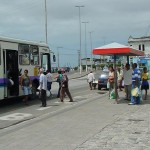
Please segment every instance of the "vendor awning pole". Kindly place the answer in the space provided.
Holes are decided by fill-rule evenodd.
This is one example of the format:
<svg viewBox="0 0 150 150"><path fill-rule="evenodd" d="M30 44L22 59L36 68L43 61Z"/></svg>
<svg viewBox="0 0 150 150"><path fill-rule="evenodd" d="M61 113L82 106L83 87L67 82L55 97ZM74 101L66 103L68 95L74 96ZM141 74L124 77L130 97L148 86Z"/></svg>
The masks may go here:
<svg viewBox="0 0 150 150"><path fill-rule="evenodd" d="M114 82L115 86L114 84L115 90L115 99L117 104L118 102L118 97L117 84L117 73L116 60L116 55L114 55L114 70L115 70L114 74L115 72L114 76L115 80L114 78L115 84Z"/></svg>

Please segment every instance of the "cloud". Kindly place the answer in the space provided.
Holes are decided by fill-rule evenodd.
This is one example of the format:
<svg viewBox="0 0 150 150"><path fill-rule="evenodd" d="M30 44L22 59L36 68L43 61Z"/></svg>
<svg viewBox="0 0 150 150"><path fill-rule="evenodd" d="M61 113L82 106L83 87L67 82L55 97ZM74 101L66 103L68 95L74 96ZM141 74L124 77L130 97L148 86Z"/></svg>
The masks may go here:
<svg viewBox="0 0 150 150"><path fill-rule="evenodd" d="M119 42L122 44L126 44L129 36L131 35L137 37L144 36L147 29L150 24L149 15L150 17L150 9L149 11L150 1L148 0L108 0L71 0L47 0L48 38L48 42L51 48L57 53L57 46L63 46L63 54L71 54L74 56L67 57L62 64L66 64L68 61L71 64L78 64L77 60L78 60L77 50L79 49L79 10L74 6L79 5L84 5L85 7L81 8L81 21L88 21L87 28L87 44L88 56L90 56L91 49L89 32L92 31L92 41L93 47L97 47L109 43L113 41ZM37 41L45 41L45 9L44 0L28 0L24 1L16 0L11 1L9 0L0 0L0 17L1 23L0 34L3 35L23 39ZM84 26L82 23L82 54L84 58L84 47L85 43L84 38L85 35L84 30ZM62 56L65 57L65 55Z"/></svg>

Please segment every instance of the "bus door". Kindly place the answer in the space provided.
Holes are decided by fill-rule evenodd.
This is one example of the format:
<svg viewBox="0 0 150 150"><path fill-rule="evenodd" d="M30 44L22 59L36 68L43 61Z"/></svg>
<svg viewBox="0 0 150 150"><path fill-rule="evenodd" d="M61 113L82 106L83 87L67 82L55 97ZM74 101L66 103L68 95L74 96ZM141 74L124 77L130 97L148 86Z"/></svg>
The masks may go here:
<svg viewBox="0 0 150 150"><path fill-rule="evenodd" d="M19 95L19 79L18 62L18 51L14 50L10 50L7 49L3 50L4 66L4 73L5 83L6 81L5 86L6 84L4 91L4 97L7 98L14 97Z"/></svg>
<svg viewBox="0 0 150 150"><path fill-rule="evenodd" d="M51 67L50 58L50 54L46 53L41 53L41 67L45 70L43 71L50 70L51 72Z"/></svg>

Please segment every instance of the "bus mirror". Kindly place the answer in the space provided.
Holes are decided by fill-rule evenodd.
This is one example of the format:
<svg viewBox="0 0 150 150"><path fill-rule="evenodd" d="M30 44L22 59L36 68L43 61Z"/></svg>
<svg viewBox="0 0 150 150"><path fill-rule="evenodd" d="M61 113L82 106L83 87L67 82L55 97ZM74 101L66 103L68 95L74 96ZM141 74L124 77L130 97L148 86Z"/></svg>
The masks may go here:
<svg viewBox="0 0 150 150"><path fill-rule="evenodd" d="M53 62L56 62L56 57L57 56L53 55Z"/></svg>

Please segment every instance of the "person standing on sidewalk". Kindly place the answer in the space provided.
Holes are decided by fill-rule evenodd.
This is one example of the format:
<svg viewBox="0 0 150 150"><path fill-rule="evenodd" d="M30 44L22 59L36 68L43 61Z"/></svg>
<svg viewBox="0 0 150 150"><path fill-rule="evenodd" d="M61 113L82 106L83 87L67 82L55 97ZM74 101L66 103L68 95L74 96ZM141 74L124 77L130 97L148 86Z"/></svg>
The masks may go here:
<svg viewBox="0 0 150 150"><path fill-rule="evenodd" d="M52 95L51 91L52 79L52 75L50 71L48 70L46 71L47 75L46 73L47 79L47 89L50 93L50 97Z"/></svg>
<svg viewBox="0 0 150 150"><path fill-rule="evenodd" d="M119 66L117 69L117 76L118 88L121 92L122 90L122 86L123 72L122 70Z"/></svg>
<svg viewBox="0 0 150 150"><path fill-rule="evenodd" d="M31 85L30 77L28 75L28 70L26 70L28 69L24 70L24 75L21 76L21 82L20 82L23 92L25 96L25 99L24 97L23 101L27 106L28 104L29 95L31 94L30 83Z"/></svg>
<svg viewBox="0 0 150 150"><path fill-rule="evenodd" d="M66 93L70 100L69 102L73 102L73 100L69 90L68 82L69 80L65 72L65 70L62 70L62 79L61 84L60 97L61 102L63 102L65 96L65 92Z"/></svg>
<svg viewBox="0 0 150 150"><path fill-rule="evenodd" d="M108 78L109 86L109 96L110 98L110 93L114 88L114 74L115 76L114 70L112 66L110 66L109 69L109 74Z"/></svg>
<svg viewBox="0 0 150 150"><path fill-rule="evenodd" d="M46 98L47 84L47 78L45 74L44 76L44 71L42 67L40 70L40 83L39 88L41 92L40 91L41 95L41 99L42 105L40 106L45 107L47 106L46 102Z"/></svg>
<svg viewBox="0 0 150 150"><path fill-rule="evenodd" d="M132 89L135 89L137 86L138 90L139 90L141 83L140 84L141 79L141 75L140 71L137 67L137 63L134 63L132 66L133 70L132 77ZM140 104L140 95L136 96L133 96L131 93L131 103L128 104L131 105Z"/></svg>
<svg viewBox="0 0 150 150"><path fill-rule="evenodd" d="M92 84L95 79L94 75L92 71L91 70L87 77L87 81L89 84L90 90L92 90Z"/></svg>
<svg viewBox="0 0 150 150"><path fill-rule="evenodd" d="M126 95L125 100L129 100L130 102L131 98L131 94L132 82L132 75L133 71L134 70L130 69L130 65L131 64L127 63L124 70L123 71L124 86Z"/></svg>
<svg viewBox="0 0 150 150"><path fill-rule="evenodd" d="M149 74L148 74L146 66L145 68L144 66L143 71L141 77L142 81L141 90L145 90L145 95L144 99L146 100L147 96L147 91L149 88L148 78Z"/></svg>

